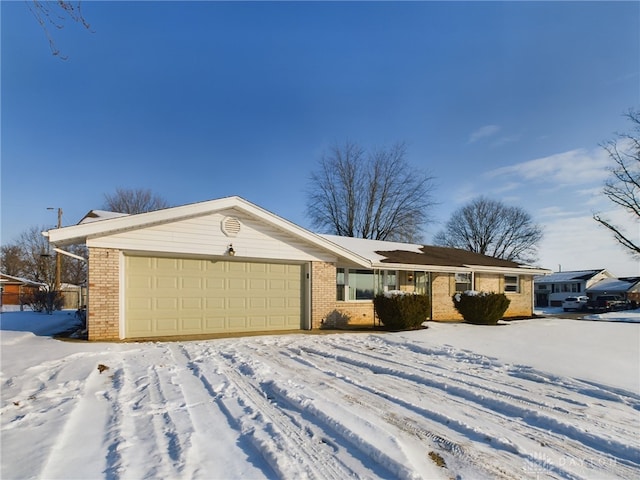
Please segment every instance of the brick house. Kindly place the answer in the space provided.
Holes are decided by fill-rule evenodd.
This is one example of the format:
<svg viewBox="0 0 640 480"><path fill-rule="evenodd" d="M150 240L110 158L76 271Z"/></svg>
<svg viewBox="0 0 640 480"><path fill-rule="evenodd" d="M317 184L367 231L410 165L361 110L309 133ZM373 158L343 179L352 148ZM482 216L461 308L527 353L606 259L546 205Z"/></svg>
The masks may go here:
<svg viewBox="0 0 640 480"><path fill-rule="evenodd" d="M73 243L85 243L89 250L87 323L90 340L109 340L131 338L182 337L232 332L303 330L320 328L324 321L335 312L350 316L350 324L374 325L375 321L372 299L376 293L386 290L408 290L430 295L432 305L431 320L459 321L450 296L457 292L471 289L506 293L512 301L505 317L531 316L533 312L533 277L549 271L455 249L315 234L239 197L227 197L135 215L104 215L94 210L77 225L44 232L55 247L62 248Z"/></svg>
<svg viewBox="0 0 640 480"><path fill-rule="evenodd" d="M32 281L30 280L9 275L0 272L0 306L9 305L14 306L18 306L22 309L24 305L28 302L28 298L36 291L46 288L46 284Z"/></svg>

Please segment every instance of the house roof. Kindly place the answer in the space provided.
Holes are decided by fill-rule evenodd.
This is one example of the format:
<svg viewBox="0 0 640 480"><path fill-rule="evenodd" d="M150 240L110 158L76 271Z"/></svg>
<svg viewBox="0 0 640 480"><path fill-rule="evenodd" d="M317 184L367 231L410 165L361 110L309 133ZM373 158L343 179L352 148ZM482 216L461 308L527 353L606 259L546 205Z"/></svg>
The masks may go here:
<svg viewBox="0 0 640 480"><path fill-rule="evenodd" d="M593 270L570 271L560 272L555 272L545 276L535 277L534 281L537 283L558 283L574 281L588 280L600 273L605 272L607 275L612 276L604 269L597 269Z"/></svg>
<svg viewBox="0 0 640 480"><path fill-rule="evenodd" d="M530 267L513 262L452 248L427 246L423 245L316 234L282 218L240 197L235 196L174 207L135 215L117 214L92 209L77 225L42 232L54 245L61 246L77 243L85 243L87 239L109 235L115 233L206 215L223 210L234 209L254 216L281 230L310 243L352 263L363 267L413 270L454 271L497 271L536 274L548 273L548 270Z"/></svg>
<svg viewBox="0 0 640 480"><path fill-rule="evenodd" d="M600 281L585 290L589 292L598 291L625 292L629 292L636 289L636 288L640 290L640 277L628 277L624 278L608 278Z"/></svg>
<svg viewBox="0 0 640 480"><path fill-rule="evenodd" d="M53 229L42 233L49 238L49 242L57 246L63 246L78 243L86 243L87 239L99 237L121 232L139 229L155 225L168 223L185 219L198 217L230 209L245 213L258 218L276 228L286 232L296 237L333 252L337 255L354 263L364 266L368 264L367 260L350 251L332 243L318 235L303 228L256 205L238 196L231 196L143 213L130 215L96 210L92 210L76 225Z"/></svg>
<svg viewBox="0 0 640 480"><path fill-rule="evenodd" d="M478 271L486 270L515 271L519 273L536 273L548 272L548 270L531 267L514 262L454 248L365 239L338 236L334 235L321 235L331 241L355 252L359 255L369 260L374 267L387 268L394 266L411 267L416 270L451 271L467 271L471 269Z"/></svg>
<svg viewBox="0 0 640 480"><path fill-rule="evenodd" d="M42 286L46 286L46 284L33 281L24 278L12 276L4 273L0 273L0 283L9 284L7 283L27 285L40 287Z"/></svg>
<svg viewBox="0 0 640 480"><path fill-rule="evenodd" d="M107 211L103 210L91 210L77 223L80 224L89 223L102 220L127 216L130 215L125 213Z"/></svg>

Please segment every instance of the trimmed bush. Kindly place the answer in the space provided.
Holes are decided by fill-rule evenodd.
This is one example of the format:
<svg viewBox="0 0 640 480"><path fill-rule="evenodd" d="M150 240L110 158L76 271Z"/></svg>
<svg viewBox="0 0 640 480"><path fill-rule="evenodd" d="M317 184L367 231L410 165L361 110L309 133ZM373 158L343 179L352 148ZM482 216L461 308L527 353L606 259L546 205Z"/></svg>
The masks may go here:
<svg viewBox="0 0 640 480"><path fill-rule="evenodd" d="M322 320L320 329L338 329L347 328L351 318L349 314L338 310L333 310Z"/></svg>
<svg viewBox="0 0 640 480"><path fill-rule="evenodd" d="M395 291L377 295L373 300L375 312L383 325L387 328L393 330L408 330L419 329L426 320L430 312L430 307L429 298L424 295Z"/></svg>
<svg viewBox="0 0 640 480"><path fill-rule="evenodd" d="M480 325L496 325L498 321L503 317L510 303L510 301L504 293L484 292L467 291L461 294L457 294L452 297L453 302L456 309L464 318L465 322Z"/></svg>

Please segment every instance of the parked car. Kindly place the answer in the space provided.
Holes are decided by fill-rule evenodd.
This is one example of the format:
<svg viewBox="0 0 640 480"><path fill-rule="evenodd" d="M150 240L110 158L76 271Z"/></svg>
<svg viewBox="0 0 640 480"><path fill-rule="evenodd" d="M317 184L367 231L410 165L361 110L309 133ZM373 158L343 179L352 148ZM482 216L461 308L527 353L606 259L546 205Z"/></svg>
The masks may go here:
<svg viewBox="0 0 640 480"><path fill-rule="evenodd" d="M563 310L566 311L573 310L578 311L585 310L589 299L587 296L574 296L572 297L568 297L563 301L562 306Z"/></svg>
<svg viewBox="0 0 640 480"><path fill-rule="evenodd" d="M630 308L630 302L617 295L601 295L592 300L588 301L586 307L589 310L598 312L625 310Z"/></svg>

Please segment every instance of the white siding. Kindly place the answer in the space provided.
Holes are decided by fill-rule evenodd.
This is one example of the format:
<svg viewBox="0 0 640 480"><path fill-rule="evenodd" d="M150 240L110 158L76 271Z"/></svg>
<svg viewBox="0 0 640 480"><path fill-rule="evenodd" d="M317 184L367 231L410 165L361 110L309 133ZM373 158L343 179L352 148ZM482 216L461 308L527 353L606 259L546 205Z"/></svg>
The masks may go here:
<svg viewBox="0 0 640 480"><path fill-rule="evenodd" d="M133 251L218 256L225 256L228 245L232 244L238 258L247 258L281 260L290 260L303 262L312 261L336 261L334 256L310 245L306 242L249 216L230 210L222 212L139 229L87 240L87 246L92 247L113 248L125 251ZM240 232L234 237L229 237L222 232L221 221L228 216L234 216L242 222Z"/></svg>

